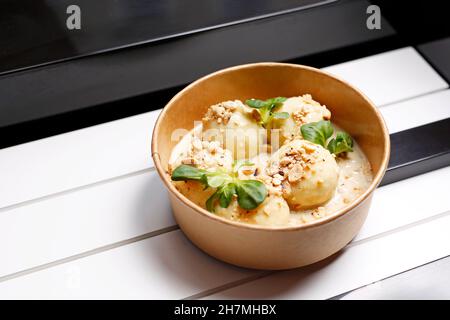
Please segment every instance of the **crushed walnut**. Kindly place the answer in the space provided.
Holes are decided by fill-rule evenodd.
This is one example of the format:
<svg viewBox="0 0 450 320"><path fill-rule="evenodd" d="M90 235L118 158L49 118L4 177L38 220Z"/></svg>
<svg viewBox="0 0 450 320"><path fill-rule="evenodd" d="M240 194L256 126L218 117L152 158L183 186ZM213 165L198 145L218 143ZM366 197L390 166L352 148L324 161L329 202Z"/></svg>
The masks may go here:
<svg viewBox="0 0 450 320"><path fill-rule="evenodd" d="M190 147L187 152L180 155L179 163L189 165L194 165L199 168L204 169L209 169L218 167L231 168L232 161L232 157L230 151L222 148L219 141L202 141L198 136L192 135L191 139L191 143Z"/></svg>
<svg viewBox="0 0 450 320"><path fill-rule="evenodd" d="M323 120L331 120L331 113L326 107L322 105L318 102L312 99L312 95L306 94L301 97L303 103L302 105L302 109L292 114L292 118L297 125L301 125L308 122L307 116L310 114L318 111L318 107L322 115Z"/></svg>
<svg viewBox="0 0 450 320"><path fill-rule="evenodd" d="M211 121L216 121L218 124L222 123L226 125L230 119L234 111L235 111L240 107L242 107L242 102L238 100L233 101L228 101L213 105L209 107L205 115L202 119L203 123Z"/></svg>
<svg viewBox="0 0 450 320"><path fill-rule="evenodd" d="M291 191L291 184L295 184L304 179L305 173L310 170L311 165L315 162L313 154L314 150L315 150L313 146L305 145L300 148L289 148L278 161L270 163L266 170L266 174L267 176L264 181L269 188L269 193L280 195L288 195Z"/></svg>

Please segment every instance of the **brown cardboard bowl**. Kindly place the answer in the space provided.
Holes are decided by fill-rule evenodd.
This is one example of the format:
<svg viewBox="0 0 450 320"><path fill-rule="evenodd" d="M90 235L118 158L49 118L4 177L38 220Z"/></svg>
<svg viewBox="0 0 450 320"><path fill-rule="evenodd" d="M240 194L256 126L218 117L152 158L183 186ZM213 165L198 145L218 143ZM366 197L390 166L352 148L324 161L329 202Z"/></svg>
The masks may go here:
<svg viewBox="0 0 450 320"><path fill-rule="evenodd" d="M219 259L238 266L260 269L287 269L308 265L323 259L337 252L350 242L360 229L367 216L373 193L385 173L389 157L390 147L389 136L383 119L376 107L364 94L346 82L318 69L299 65L276 63L256 63L227 68L204 77L192 83L172 98L162 111L155 125L152 141L152 154L156 168L168 191L175 218L182 230L191 241L208 254ZM278 96L292 97L307 93L312 94L313 98L328 107L332 113L332 121L352 135L367 156L373 169L374 180L368 189L360 196L346 207L320 220L310 223L292 227L267 227L230 221L207 211L196 205L176 190L167 172L169 155L176 142L171 139L172 132L178 128L192 129L196 120L200 120L209 106L227 100L256 98L263 99Z"/></svg>

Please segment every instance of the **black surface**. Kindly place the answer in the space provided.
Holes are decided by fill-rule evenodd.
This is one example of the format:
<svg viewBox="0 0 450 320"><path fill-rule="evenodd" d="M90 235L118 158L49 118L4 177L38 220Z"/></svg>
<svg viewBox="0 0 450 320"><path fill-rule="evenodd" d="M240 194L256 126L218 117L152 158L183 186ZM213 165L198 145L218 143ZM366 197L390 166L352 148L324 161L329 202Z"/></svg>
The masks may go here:
<svg viewBox="0 0 450 320"><path fill-rule="evenodd" d="M201 76L227 66L258 61L277 61L293 59L386 37L395 33L385 21L382 30L371 31L366 28L366 10L368 1L354 1L342 1L333 4L228 27L156 43L79 59L21 72L9 74L0 77L0 128L57 115L119 100L184 85ZM151 98L145 101L148 110L159 108ZM313 33L310 26L314 26Z"/></svg>
<svg viewBox="0 0 450 320"><path fill-rule="evenodd" d="M93 0L49 0L45 1L33 0L1 0L0 5L0 37L1 41L0 60L0 73L17 69L64 59L68 59L102 51L113 50L117 48L132 46L139 43L146 43L193 33L283 13L295 11L336 1L336 0L211 0ZM69 5L79 5L81 12L81 30L69 30L66 26L66 20L69 15L65 11Z"/></svg>
<svg viewBox="0 0 450 320"><path fill-rule="evenodd" d="M403 39L410 45L416 45L450 36L449 2L446 0L428 0L424 1L398 0L370 0L374 4L379 5L382 15L390 22L392 26Z"/></svg>
<svg viewBox="0 0 450 320"><path fill-rule="evenodd" d="M444 120L407 130L393 134L391 134L391 156L387 172L381 184L384 185L411 177L450 165L450 118ZM447 105L450 109L450 100Z"/></svg>
<svg viewBox="0 0 450 320"><path fill-rule="evenodd" d="M419 50L422 54L433 67L450 83L450 38L447 38L423 44L418 46Z"/></svg>

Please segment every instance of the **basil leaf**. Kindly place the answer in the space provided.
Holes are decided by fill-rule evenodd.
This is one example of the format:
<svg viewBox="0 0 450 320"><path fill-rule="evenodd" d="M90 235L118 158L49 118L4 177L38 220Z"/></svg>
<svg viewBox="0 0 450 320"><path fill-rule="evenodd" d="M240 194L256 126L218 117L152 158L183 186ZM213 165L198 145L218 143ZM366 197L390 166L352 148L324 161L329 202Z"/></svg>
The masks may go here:
<svg viewBox="0 0 450 320"><path fill-rule="evenodd" d="M322 121L305 124L301 126L301 133L304 139L319 145L325 147L327 139L331 137L334 131L330 121L326 121L322 120Z"/></svg>
<svg viewBox="0 0 450 320"><path fill-rule="evenodd" d="M235 194L238 196L238 203L243 209L250 210L255 208L262 203L267 195L267 190L265 186L262 182L255 180L242 180L238 179L236 174L221 171L211 172L188 165L181 165L172 172L172 180L177 181L195 180L203 184L206 188L211 187L217 189L207 200L205 204L208 211L213 212L215 204L218 200L221 207L226 208L229 206ZM251 162L235 162L235 166L240 165L253 165Z"/></svg>
<svg viewBox="0 0 450 320"><path fill-rule="evenodd" d="M350 135L344 132L338 132L335 139L334 137L329 143L327 147L328 150L332 153L337 155L344 152L352 152L353 150L353 140Z"/></svg>
<svg viewBox="0 0 450 320"><path fill-rule="evenodd" d="M221 186L226 182L231 180L230 176L226 173L222 172L213 172L211 173L209 172L205 174L206 179L206 183L209 187L216 188L220 187Z"/></svg>
<svg viewBox="0 0 450 320"><path fill-rule="evenodd" d="M211 212L214 212L214 206L216 201L220 196L220 189L218 189L208 198L205 204L206 205L206 209Z"/></svg>
<svg viewBox="0 0 450 320"><path fill-rule="evenodd" d="M262 100L254 99L248 99L250 100L246 100L245 103L246 104L251 107L257 109L259 109L266 106L266 102Z"/></svg>
<svg viewBox="0 0 450 320"><path fill-rule="evenodd" d="M272 101L274 104L278 104L283 103L288 99L284 97L275 97L277 98L273 98Z"/></svg>
<svg viewBox="0 0 450 320"><path fill-rule="evenodd" d="M256 99L250 99L245 102L247 105L258 110L260 120L261 121L257 122L265 128L269 125L272 119L285 119L289 117L289 114L284 112L278 114L273 112L276 109L281 106L283 102L284 102L288 99L284 97L277 97L275 98L268 99L264 101Z"/></svg>
<svg viewBox="0 0 450 320"><path fill-rule="evenodd" d="M246 210L251 210L257 208L265 199L267 195L267 189L264 184L260 181L254 180L241 180L237 183L236 188L238 199L238 203L240 207Z"/></svg>
<svg viewBox="0 0 450 320"><path fill-rule="evenodd" d="M219 203L222 208L227 208L230 204L232 200L233 195L236 193L236 188L234 184L232 183L230 183L226 185L221 189L219 200Z"/></svg>
<svg viewBox="0 0 450 320"><path fill-rule="evenodd" d="M286 99L287 98L281 97L277 97L275 98L274 98L266 100L266 104L269 111L273 111L276 108L281 106L284 101L285 103Z"/></svg>
<svg viewBox="0 0 450 320"><path fill-rule="evenodd" d="M199 169L193 166L187 165L179 165L173 172L171 178L174 181L178 181L195 180L200 181L204 178L203 177L206 172L205 170Z"/></svg>
<svg viewBox="0 0 450 320"><path fill-rule="evenodd" d="M273 116L273 111L278 108L281 107L283 102L286 101L286 98L282 97L275 97L277 98L273 98L266 100L266 108L269 112L269 116Z"/></svg>
<svg viewBox="0 0 450 320"><path fill-rule="evenodd" d="M276 119L286 119L290 117L288 116L290 116L288 112L277 112L273 114L273 118Z"/></svg>

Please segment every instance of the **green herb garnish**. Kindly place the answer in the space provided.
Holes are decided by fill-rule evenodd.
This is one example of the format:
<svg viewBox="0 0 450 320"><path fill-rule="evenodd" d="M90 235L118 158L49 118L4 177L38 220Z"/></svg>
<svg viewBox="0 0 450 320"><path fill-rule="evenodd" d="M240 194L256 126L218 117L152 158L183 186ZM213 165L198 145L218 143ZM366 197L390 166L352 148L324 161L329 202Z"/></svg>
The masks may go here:
<svg viewBox="0 0 450 320"><path fill-rule="evenodd" d="M239 206L244 209L249 210L255 209L257 207L263 202L267 195L267 190L265 186L261 181L255 180L239 180L239 183L236 184L237 198Z"/></svg>
<svg viewBox="0 0 450 320"><path fill-rule="evenodd" d="M205 170L199 169L195 167L187 165L179 165L173 172L171 178L174 181L180 181L193 180L200 181L203 179L206 172Z"/></svg>
<svg viewBox="0 0 450 320"><path fill-rule="evenodd" d="M197 181L205 186L205 189L209 187L217 189L206 201L206 207L210 212L214 212L214 206L218 200L220 207L227 208L230 204L234 195L237 196L238 205L245 210L252 210L259 206L265 199L267 195L267 189L261 181L255 180L242 180L238 178L238 171L240 167L254 164L247 162L238 162L234 164L232 172L228 173L222 170L211 172L188 165L180 165L172 172L172 181L185 181L192 180Z"/></svg>
<svg viewBox="0 0 450 320"><path fill-rule="evenodd" d="M286 101L286 97L277 97L269 99L265 100L251 99L244 101L248 106L257 110L259 117L258 123L262 125L266 129L273 119L285 119L289 118L289 113L285 112L274 112Z"/></svg>
<svg viewBox="0 0 450 320"><path fill-rule="evenodd" d="M353 152L353 141L352 137L348 134L344 132L339 132L336 134L336 138L332 138L327 144L328 139L333 135L334 130L332 125L330 121L326 121L322 120L322 121L305 124L301 126L301 132L304 139L327 148L331 153L337 155L346 152Z"/></svg>
<svg viewBox="0 0 450 320"><path fill-rule="evenodd" d="M304 139L319 145L326 147L326 141L332 136L333 132L333 128L330 121L321 121L317 122L309 123L301 126L301 132Z"/></svg>
<svg viewBox="0 0 450 320"><path fill-rule="evenodd" d="M336 155L345 152L352 152L353 150L353 140L350 135L344 132L338 132L336 136L336 138L331 139L327 147L330 152L336 154Z"/></svg>

